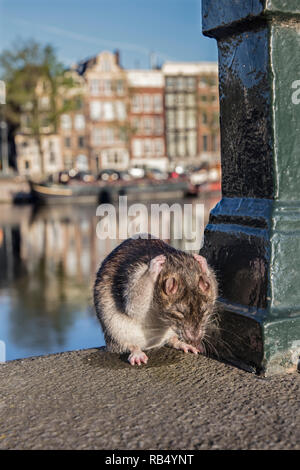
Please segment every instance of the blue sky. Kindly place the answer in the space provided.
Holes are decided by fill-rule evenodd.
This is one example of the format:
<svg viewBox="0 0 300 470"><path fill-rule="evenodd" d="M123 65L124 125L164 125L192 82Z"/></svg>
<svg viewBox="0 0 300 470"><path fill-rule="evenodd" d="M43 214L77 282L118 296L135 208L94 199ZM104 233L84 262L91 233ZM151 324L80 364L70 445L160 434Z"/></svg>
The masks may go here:
<svg viewBox="0 0 300 470"><path fill-rule="evenodd" d="M10 46L16 38L23 39L33 38L42 43L51 43L55 48L60 59L67 65L93 55L104 49L108 50L121 49L121 64L127 68L149 68L149 53L154 51L160 62L168 60L191 61L217 61L217 49L215 40L206 38L201 34L201 0L12 0L0 0L0 51Z"/></svg>

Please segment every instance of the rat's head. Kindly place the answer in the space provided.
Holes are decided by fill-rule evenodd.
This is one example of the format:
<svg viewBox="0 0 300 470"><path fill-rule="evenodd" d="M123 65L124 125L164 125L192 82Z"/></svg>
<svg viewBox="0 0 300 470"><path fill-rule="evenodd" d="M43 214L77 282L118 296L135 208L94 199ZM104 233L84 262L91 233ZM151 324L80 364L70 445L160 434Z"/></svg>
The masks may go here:
<svg viewBox="0 0 300 470"><path fill-rule="evenodd" d="M205 335L214 311L217 294L217 284L215 276L213 272L208 266L205 258L199 255L185 255L181 258L169 259L168 258L158 280L158 293L160 308L166 321L178 334L185 342L201 348L201 343Z"/></svg>

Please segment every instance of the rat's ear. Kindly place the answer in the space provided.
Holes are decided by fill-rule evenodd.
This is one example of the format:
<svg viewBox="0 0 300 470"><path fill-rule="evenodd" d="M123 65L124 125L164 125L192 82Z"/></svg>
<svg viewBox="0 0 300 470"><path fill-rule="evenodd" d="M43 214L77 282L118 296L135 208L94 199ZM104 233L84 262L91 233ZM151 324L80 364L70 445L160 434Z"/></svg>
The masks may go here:
<svg viewBox="0 0 300 470"><path fill-rule="evenodd" d="M203 273L207 275L209 274L208 269L208 265L206 259L200 255L196 254L193 254L193 256L199 264Z"/></svg>
<svg viewBox="0 0 300 470"><path fill-rule="evenodd" d="M164 290L167 295L172 295L176 293L178 288L178 284L176 279L174 277L170 277L166 279L164 283Z"/></svg>
<svg viewBox="0 0 300 470"><path fill-rule="evenodd" d="M210 288L210 284L208 280L203 278L204 277L201 277L199 282L199 286L202 291L206 293Z"/></svg>

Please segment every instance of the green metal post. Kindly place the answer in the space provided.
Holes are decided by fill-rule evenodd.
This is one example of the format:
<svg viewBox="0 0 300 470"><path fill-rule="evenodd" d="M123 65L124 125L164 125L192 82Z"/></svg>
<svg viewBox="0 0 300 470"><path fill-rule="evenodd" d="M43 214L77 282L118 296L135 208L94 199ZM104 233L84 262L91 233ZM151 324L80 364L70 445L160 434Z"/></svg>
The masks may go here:
<svg viewBox="0 0 300 470"><path fill-rule="evenodd" d="M216 270L220 285L220 337L215 339L220 356L248 369L270 375L278 372L295 370L299 361L300 345L300 6L299 0L202 0L203 34L217 39L219 56L220 115L221 125L222 191L222 200L213 210L205 232L204 245L201 252Z"/></svg>

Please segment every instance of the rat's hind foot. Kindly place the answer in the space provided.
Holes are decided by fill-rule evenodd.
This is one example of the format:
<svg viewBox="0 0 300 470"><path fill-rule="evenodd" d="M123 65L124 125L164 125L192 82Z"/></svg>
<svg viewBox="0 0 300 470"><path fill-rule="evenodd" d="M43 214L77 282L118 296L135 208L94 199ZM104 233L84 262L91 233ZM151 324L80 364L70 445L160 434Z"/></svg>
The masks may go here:
<svg viewBox="0 0 300 470"><path fill-rule="evenodd" d="M186 353L190 352L189 351L195 354L197 354L202 351L201 350L191 345L179 340L177 337L172 337L168 344L174 348L179 350L183 350Z"/></svg>
<svg viewBox="0 0 300 470"><path fill-rule="evenodd" d="M129 363L133 366L133 365L138 364L136 365L141 365L141 363L147 364L148 360L148 358L146 354L142 351L139 349L133 349L131 353L128 358Z"/></svg>
<svg viewBox="0 0 300 470"><path fill-rule="evenodd" d="M149 271L154 281L156 280L163 267L164 262L165 264L166 257L163 255L158 255L150 261Z"/></svg>

